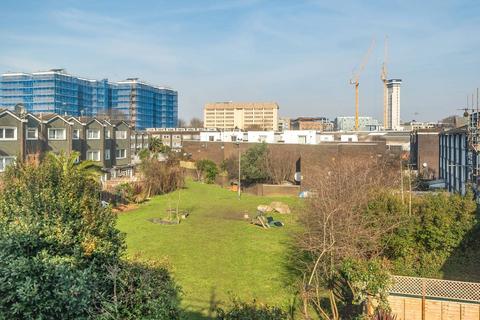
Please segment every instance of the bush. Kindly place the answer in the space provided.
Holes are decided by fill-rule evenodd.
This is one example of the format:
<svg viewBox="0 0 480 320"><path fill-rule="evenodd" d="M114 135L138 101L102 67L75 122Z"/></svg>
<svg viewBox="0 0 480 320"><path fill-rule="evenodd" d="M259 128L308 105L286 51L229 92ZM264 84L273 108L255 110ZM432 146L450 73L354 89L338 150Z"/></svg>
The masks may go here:
<svg viewBox="0 0 480 320"><path fill-rule="evenodd" d="M456 194L438 193L415 197L412 204L412 215L407 217L405 222L398 227L393 237L384 239L386 246L386 256L393 261L394 272L398 274L431 277L437 277L441 275L441 269L455 250L462 249L461 245L467 235L475 226L478 222L476 214L476 205L472 195L468 194L463 197Z"/></svg>
<svg viewBox="0 0 480 320"><path fill-rule="evenodd" d="M270 177L267 168L267 163L268 151L266 143L264 143L255 145L247 150L241 157L241 167L242 178L248 183L258 183L270 181Z"/></svg>
<svg viewBox="0 0 480 320"><path fill-rule="evenodd" d="M129 203L133 202L135 194L134 195L134 190L133 186L129 183L124 183L117 185L115 188L115 194L121 198L123 202Z"/></svg>
<svg viewBox="0 0 480 320"><path fill-rule="evenodd" d="M144 186L148 196L168 193L183 187L185 183L184 176L184 171L174 162L161 162L154 158L150 159L146 159L142 161L141 168L143 174Z"/></svg>
<svg viewBox="0 0 480 320"><path fill-rule="evenodd" d="M368 261L357 259L348 258L343 261L335 275L333 281L333 289L340 303L339 308L342 319L349 319L361 316L366 305L375 306L380 310L388 310L388 289L391 284L391 276L387 268L381 261L373 259Z"/></svg>
<svg viewBox="0 0 480 320"><path fill-rule="evenodd" d="M103 302L102 311L100 319L168 319L174 320L180 318L179 295L179 290L166 268L160 262L154 261L144 262L132 260L124 261L120 266L110 268L110 279L113 281L115 290L111 299Z"/></svg>
<svg viewBox="0 0 480 320"><path fill-rule="evenodd" d="M124 236L116 228L116 216L109 207L101 207L99 176L88 169L88 161L76 165L75 160L78 155L74 153L70 157L49 155L39 166L19 162L7 169L3 180L4 188L0 195L0 319L93 319L101 312L105 317L105 300L110 301L118 298L120 293L122 318L141 319L175 319L174 315L178 314L178 301L177 290L165 269L146 268L137 264L126 264L120 260L125 250ZM111 278L111 269L119 270L120 285ZM140 304L135 307L133 302Z"/></svg>
<svg viewBox="0 0 480 320"><path fill-rule="evenodd" d="M198 178L204 180L205 182L210 184L215 182L215 179L219 171L216 165L213 161L207 159L203 159L201 160L197 160L196 162L196 166Z"/></svg>
<svg viewBox="0 0 480 320"><path fill-rule="evenodd" d="M258 304L255 300L251 303L240 302L236 300L233 301L233 306L227 311L220 309L217 310L217 320L287 320L287 314L281 309L277 307L270 307L272 306Z"/></svg>
<svg viewBox="0 0 480 320"><path fill-rule="evenodd" d="M116 218L109 208L102 208L100 200L100 185L89 172L74 164L74 158L49 156L40 166L28 165L19 162L7 170L3 182L5 187L0 196L0 297L0 318L39 318L54 319L60 316L64 318L85 318L97 308L99 299L110 291L110 283L106 278L107 273L106 266L116 264L122 254L124 246L123 237L115 227Z"/></svg>
<svg viewBox="0 0 480 320"><path fill-rule="evenodd" d="M238 179L238 157L233 155L228 158L222 161L221 165L220 166L221 170L227 172L229 180L230 179Z"/></svg>
<svg viewBox="0 0 480 320"><path fill-rule="evenodd" d="M143 191L141 184L135 183L122 183L116 186L114 191L116 196L120 198L122 202L126 203L141 202L142 197L141 195Z"/></svg>

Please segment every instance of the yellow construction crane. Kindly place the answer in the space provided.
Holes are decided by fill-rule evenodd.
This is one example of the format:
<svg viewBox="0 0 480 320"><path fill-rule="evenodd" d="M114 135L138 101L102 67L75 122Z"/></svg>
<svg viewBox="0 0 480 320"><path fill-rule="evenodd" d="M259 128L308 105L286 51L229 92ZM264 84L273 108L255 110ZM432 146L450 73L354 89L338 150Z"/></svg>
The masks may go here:
<svg viewBox="0 0 480 320"><path fill-rule="evenodd" d="M384 120L383 124L385 128L387 128L388 118L388 109L387 111L388 103L388 98L387 100L388 94L387 88L388 72L387 68L388 56L388 36L385 36L384 47L384 60L382 64L381 79L383 83L384 87L384 97L383 116Z"/></svg>
<svg viewBox="0 0 480 320"><path fill-rule="evenodd" d="M359 66L358 70L355 71L350 81L350 84L355 85L355 130L358 130L359 126L359 79L361 74L368 62L370 56L375 46L375 39L372 39L372 42L363 60L361 65Z"/></svg>

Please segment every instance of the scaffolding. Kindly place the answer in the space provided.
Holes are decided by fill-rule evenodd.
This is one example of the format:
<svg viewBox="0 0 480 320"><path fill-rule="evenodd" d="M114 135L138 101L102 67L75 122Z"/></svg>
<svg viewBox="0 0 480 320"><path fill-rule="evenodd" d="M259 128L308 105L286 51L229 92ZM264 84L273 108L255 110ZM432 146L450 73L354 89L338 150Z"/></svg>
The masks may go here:
<svg viewBox="0 0 480 320"><path fill-rule="evenodd" d="M130 93L129 115L130 117L130 126L134 128L135 127L136 127L137 112L136 99L136 87L135 83L132 83Z"/></svg>
<svg viewBox="0 0 480 320"><path fill-rule="evenodd" d="M472 184L473 189L476 195L477 201L478 201L480 196L479 189L480 161L479 162L480 142L480 126L479 103L479 91L477 87L477 97L476 108L474 108L474 102L473 100L474 96L472 93L471 108L471 113L468 115L468 98L467 96L467 107L464 114L468 116L467 134L467 141L468 145L467 156L467 167L469 171L468 177Z"/></svg>

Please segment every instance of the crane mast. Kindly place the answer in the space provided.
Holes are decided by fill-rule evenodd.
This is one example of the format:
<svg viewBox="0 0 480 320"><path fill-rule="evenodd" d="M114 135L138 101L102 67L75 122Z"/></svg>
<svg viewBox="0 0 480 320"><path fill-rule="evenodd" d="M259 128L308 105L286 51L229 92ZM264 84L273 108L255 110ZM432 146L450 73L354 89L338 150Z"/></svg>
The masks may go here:
<svg viewBox="0 0 480 320"><path fill-rule="evenodd" d="M375 39L373 39L369 48L367 52L362 61L362 62L357 71L354 72L352 77L349 83L355 86L355 130L358 131L359 127L359 82L360 76L364 69L367 64L374 47L375 47Z"/></svg>
<svg viewBox="0 0 480 320"><path fill-rule="evenodd" d="M388 92L387 88L388 72L387 68L388 56L388 36L385 36L384 45L384 60L382 64L381 79L383 83L384 94L383 109L383 123L385 128L387 128L388 118Z"/></svg>

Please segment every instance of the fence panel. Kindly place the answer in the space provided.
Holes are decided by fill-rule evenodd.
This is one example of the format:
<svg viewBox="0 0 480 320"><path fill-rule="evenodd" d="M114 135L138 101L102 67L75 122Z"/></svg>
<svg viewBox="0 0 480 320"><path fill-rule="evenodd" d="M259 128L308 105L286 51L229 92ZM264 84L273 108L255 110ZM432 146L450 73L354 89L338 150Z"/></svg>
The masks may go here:
<svg viewBox="0 0 480 320"><path fill-rule="evenodd" d="M448 319L457 320L480 320L480 283L478 283L413 277L397 276L393 276L394 283L390 290L389 302L393 313L397 316L398 320L435 320L440 319L444 320Z"/></svg>

